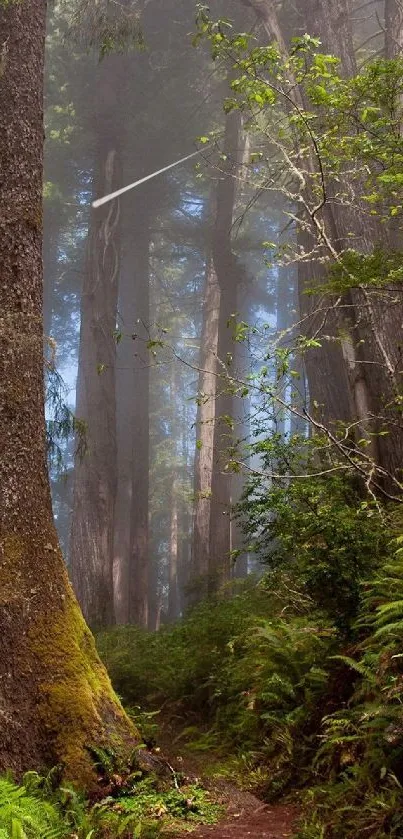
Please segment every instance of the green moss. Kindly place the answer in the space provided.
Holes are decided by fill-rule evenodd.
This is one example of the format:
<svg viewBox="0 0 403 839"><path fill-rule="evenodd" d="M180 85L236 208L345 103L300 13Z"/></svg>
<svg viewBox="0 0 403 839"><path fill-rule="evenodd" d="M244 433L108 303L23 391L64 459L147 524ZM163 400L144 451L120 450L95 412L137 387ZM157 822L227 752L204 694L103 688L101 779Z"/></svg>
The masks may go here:
<svg viewBox="0 0 403 839"><path fill-rule="evenodd" d="M127 760L139 739L136 729L125 713L113 690L107 673L98 656L93 638L84 620L68 579L55 534L50 532L44 536L25 538L17 534L2 540L2 560L0 564L0 603L6 612L16 643L9 641L10 668L14 673L20 694L10 711L20 727L27 728L27 751L31 756L31 764L27 767L23 753L16 756L15 767L18 772L32 767L32 755L37 754L36 769L60 765L66 778L87 789L95 785L96 775L91 754L97 747L113 750L118 759ZM32 699L36 710L32 711L27 699Z"/></svg>
<svg viewBox="0 0 403 839"><path fill-rule="evenodd" d="M30 647L38 661L38 671L42 676L39 685L40 702L39 713L44 735L52 745L53 760L62 764L66 777L87 788L94 783L94 768L88 749L95 745L112 744L117 750L129 752L135 744L136 732L115 695L106 671L97 654L92 636L86 625L70 587L68 587L61 607L49 611L37 619L29 634Z"/></svg>

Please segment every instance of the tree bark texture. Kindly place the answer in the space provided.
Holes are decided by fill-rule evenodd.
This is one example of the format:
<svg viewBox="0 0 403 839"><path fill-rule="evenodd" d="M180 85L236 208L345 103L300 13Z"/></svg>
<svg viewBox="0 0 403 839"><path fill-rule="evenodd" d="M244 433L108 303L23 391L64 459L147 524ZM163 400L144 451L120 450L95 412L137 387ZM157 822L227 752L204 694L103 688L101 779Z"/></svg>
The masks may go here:
<svg viewBox="0 0 403 839"><path fill-rule="evenodd" d="M0 7L0 52L2 56L0 87L0 486L0 770L24 771L62 765L65 775L85 787L96 781L88 749L92 745L108 745L114 738L118 747L132 749L136 733L113 693L107 674L99 661L91 635L83 619L69 583L53 523L46 458L44 407L42 307L43 303L42 268L43 67L46 3L42 0L23 0Z"/></svg>
<svg viewBox="0 0 403 839"><path fill-rule="evenodd" d="M117 306L120 265L120 205L118 199L91 212L84 281L82 290L79 364L77 386L76 415L86 426L86 452L77 456L75 462L75 483L69 560L73 585L86 618L91 626L106 626L114 623L113 578L113 550L114 510L116 487L116 446L115 383ZM94 197L99 197L114 190L121 182L120 143L116 111L116 91L113 86L119 81L119 73L115 72L117 56L106 56L100 64L98 78L98 100L96 104L97 133L99 138L95 166Z"/></svg>
<svg viewBox="0 0 403 839"><path fill-rule="evenodd" d="M137 246L133 268L135 321L134 328L133 350L135 361L134 368L133 391L134 402L133 413L132 499L130 521L129 587L129 622L146 628L148 624L149 559L149 471L150 449L150 356L148 346L150 335L150 279L149 248L150 242L149 215L144 206L150 207L150 192L142 190L141 203L136 203L135 224L133 232Z"/></svg>
<svg viewBox="0 0 403 839"><path fill-rule="evenodd" d="M179 545L178 522L178 484L175 474L173 478L170 515L170 543L169 570L168 611L168 621L171 623L178 619L179 613Z"/></svg>
<svg viewBox="0 0 403 839"><path fill-rule="evenodd" d="M189 583L189 594L192 602L202 599L207 595L208 584L210 542L210 526L214 436L218 338L218 323L220 299L220 291L212 257L208 256L206 261L204 301L203 306L203 318L200 345L198 396L198 403L196 423L196 449L194 471L194 505L192 559L191 573Z"/></svg>
<svg viewBox="0 0 403 839"><path fill-rule="evenodd" d="M403 47L403 5L402 0L385 0L385 51L387 59L393 59L402 55Z"/></svg>
<svg viewBox="0 0 403 839"><path fill-rule="evenodd" d="M227 375L230 370L233 348L232 332L229 323L232 315L236 314L237 304L237 291L241 275L241 268L232 249L232 229L236 190L236 182L235 177L238 167L241 120L239 112L233 111L226 116L224 151L226 156L225 169L218 182L216 220L213 237L213 257L220 293L220 303L218 325L218 356L213 454L212 498L211 505L209 567L209 590L213 592L224 582L229 579L231 572L231 474L225 471L227 451L233 440L232 420L233 400Z"/></svg>
<svg viewBox="0 0 403 839"><path fill-rule="evenodd" d="M138 555L132 542L137 515L137 505L148 507L148 466L137 480L137 490L140 494L137 498L133 496L133 481L138 468L135 459L144 446L148 446L148 419L145 415L148 410L148 387L141 370L141 358L144 353L144 346L139 344L137 333L144 326L136 321L139 317L138 302L144 294L147 298L149 279L149 255L150 233L143 209L136 197L132 197L128 207L127 216L122 245L122 267L119 300L119 312L118 327L122 336L117 351L117 487L115 511L114 544L114 591L116 619L118 623L129 623L132 608L130 604L130 589L138 595L137 564L133 565L133 561ZM139 410L138 401L145 399L142 409L144 413L145 426L139 427L135 418ZM140 599L144 602L147 595L147 586ZM138 387L139 382L146 387L144 391ZM132 509L135 519L132 527ZM148 508L144 516L148 521ZM142 477L143 486L138 485ZM147 541L145 545L148 554Z"/></svg>

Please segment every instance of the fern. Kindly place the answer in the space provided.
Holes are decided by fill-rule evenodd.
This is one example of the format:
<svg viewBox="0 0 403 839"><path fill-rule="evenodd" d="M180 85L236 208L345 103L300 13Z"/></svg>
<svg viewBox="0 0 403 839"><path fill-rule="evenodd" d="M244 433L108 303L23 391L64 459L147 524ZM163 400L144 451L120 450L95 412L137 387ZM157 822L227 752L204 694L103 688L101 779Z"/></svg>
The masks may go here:
<svg viewBox="0 0 403 839"><path fill-rule="evenodd" d="M68 835L68 828L57 809L54 805L28 794L24 786L19 787L7 779L0 778L0 839L62 839Z"/></svg>
<svg viewBox="0 0 403 839"><path fill-rule="evenodd" d="M336 656L332 656L333 660L337 660L342 662L352 669L358 674L366 679L371 682L375 682L375 677L373 672L362 661L358 661L350 657L342 655L338 655Z"/></svg>

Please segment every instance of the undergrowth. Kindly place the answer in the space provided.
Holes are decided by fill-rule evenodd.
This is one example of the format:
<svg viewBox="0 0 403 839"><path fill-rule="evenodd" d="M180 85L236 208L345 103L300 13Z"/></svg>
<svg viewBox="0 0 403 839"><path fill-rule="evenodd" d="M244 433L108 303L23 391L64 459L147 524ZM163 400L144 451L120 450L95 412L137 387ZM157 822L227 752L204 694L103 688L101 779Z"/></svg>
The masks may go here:
<svg viewBox="0 0 403 839"><path fill-rule="evenodd" d="M0 778L0 839L119 839L153 839L157 837L176 836L198 824L210 824L216 822L221 808L210 800L208 793L197 784L179 784L175 778L175 784L165 785L163 789L152 775L123 782L118 794L106 796L96 803L90 804L73 787L55 787L51 778L44 778L32 771L24 777L22 785L17 785L9 778Z"/></svg>
<svg viewBox="0 0 403 839"><path fill-rule="evenodd" d="M256 495L255 526L263 542L264 529L276 540L273 566L266 546L269 569L261 581L247 582L229 595L227 591L194 608L182 621L153 635L132 627L121 627L99 636L97 644L117 689L126 703L181 720L182 737L208 763L214 754L214 772L231 778L270 801L295 791L305 804L298 839L352 839L358 836L379 839L403 837L403 537L396 538L400 515L394 510L379 511L367 503L356 485L320 479L297 491L291 485L265 499ZM144 718L151 738L156 738L159 715ZM275 504L277 520L273 528L265 504ZM245 504L254 503L250 495Z"/></svg>
<svg viewBox="0 0 403 839"><path fill-rule="evenodd" d="M68 827L57 808L54 804L30 794L25 786L17 786L9 779L0 777L0 839L60 839L68 835Z"/></svg>
<svg viewBox="0 0 403 839"><path fill-rule="evenodd" d="M212 753L223 759L221 773L244 776L247 765L249 784L271 799L288 788L308 767L318 720L318 707L327 707L329 671L347 667L331 660L337 650L337 632L324 614L310 615L315 605L308 596L291 588L289 575L277 573L256 584L249 583L230 599L225 594L194 609L187 619L152 636L133 627L118 628L98 636L98 646L116 687L126 703L135 704L142 700L151 709L164 708L164 713L180 716L184 719L183 730L194 751ZM270 774L263 771L270 764ZM283 612L287 596L288 608Z"/></svg>

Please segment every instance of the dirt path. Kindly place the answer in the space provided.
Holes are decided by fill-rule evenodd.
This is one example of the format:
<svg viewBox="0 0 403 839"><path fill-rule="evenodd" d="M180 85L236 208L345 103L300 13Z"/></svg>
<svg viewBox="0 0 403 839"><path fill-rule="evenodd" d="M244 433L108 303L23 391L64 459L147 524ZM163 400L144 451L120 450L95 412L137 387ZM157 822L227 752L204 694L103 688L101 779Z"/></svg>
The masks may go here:
<svg viewBox="0 0 403 839"><path fill-rule="evenodd" d="M298 814L296 809L291 806L283 805L270 806L264 805L254 798L254 809L245 809L238 813L234 813L222 822L215 825L201 828L192 834L192 839L245 839L249 837L253 839L284 839L292 836L294 827Z"/></svg>
<svg viewBox="0 0 403 839"><path fill-rule="evenodd" d="M203 758L182 748L177 741L175 727L165 724L161 740L163 754L168 754L172 765L178 770L184 773L189 780L201 779L204 787L209 790L213 799L222 806L225 812L224 818L215 825L200 827L190 834L191 839L285 839L293 837L294 830L299 814L298 808L291 804L283 804L267 805L250 793L239 789L232 783L216 777L205 777L203 770Z"/></svg>

